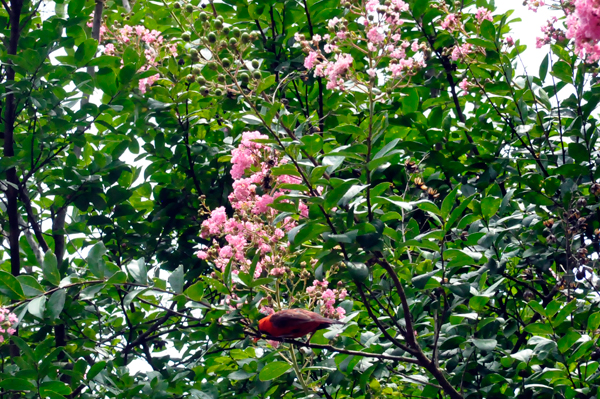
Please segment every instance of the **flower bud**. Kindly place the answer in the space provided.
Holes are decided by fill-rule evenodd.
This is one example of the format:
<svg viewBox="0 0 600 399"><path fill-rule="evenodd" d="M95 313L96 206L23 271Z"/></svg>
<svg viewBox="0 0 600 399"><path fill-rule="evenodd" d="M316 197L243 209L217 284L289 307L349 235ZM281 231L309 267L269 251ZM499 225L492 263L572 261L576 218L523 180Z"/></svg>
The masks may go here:
<svg viewBox="0 0 600 399"><path fill-rule="evenodd" d="M230 47L234 47L236 46L238 42L237 39L232 37L232 38L229 39L229 45Z"/></svg>
<svg viewBox="0 0 600 399"><path fill-rule="evenodd" d="M184 32L181 37L183 38L181 39L187 42L189 42L191 40L191 36L189 32Z"/></svg>
<svg viewBox="0 0 600 399"><path fill-rule="evenodd" d="M222 29L222 33L225 35L228 35L230 33L230 29L229 27L225 27Z"/></svg>
<svg viewBox="0 0 600 399"><path fill-rule="evenodd" d="M188 74L186 77L186 81L190 83L191 83L195 82L196 78L193 74Z"/></svg>
<svg viewBox="0 0 600 399"><path fill-rule="evenodd" d="M198 55L199 53L197 49L196 48L192 48L192 50L191 48L189 52L191 56L195 55Z"/></svg>
<svg viewBox="0 0 600 399"><path fill-rule="evenodd" d="M222 29L223 27L223 22L217 19L216 19L213 23L214 28L218 30Z"/></svg>
<svg viewBox="0 0 600 399"><path fill-rule="evenodd" d="M587 205L587 201L586 199L582 197L583 198L579 198L577 202L577 206L580 207L585 207Z"/></svg>
<svg viewBox="0 0 600 399"><path fill-rule="evenodd" d="M201 69L197 67L193 67L195 68L192 68L192 74L197 76L200 75L201 71Z"/></svg>
<svg viewBox="0 0 600 399"><path fill-rule="evenodd" d="M202 76L197 76L196 81L201 85L205 85L206 83L206 79Z"/></svg>
<svg viewBox="0 0 600 399"><path fill-rule="evenodd" d="M251 64L254 69L260 68L259 67L260 65L258 60L253 60Z"/></svg>
<svg viewBox="0 0 600 399"><path fill-rule="evenodd" d="M217 39L217 36L215 32L210 32L209 34L208 32L207 38L210 43L216 43Z"/></svg>
<svg viewBox="0 0 600 399"><path fill-rule="evenodd" d="M216 63L212 62L211 62L207 64L208 68L212 70L216 70L218 69L218 65Z"/></svg>
<svg viewBox="0 0 600 399"><path fill-rule="evenodd" d="M208 20L208 14L205 12L201 12L199 16L200 21L205 22Z"/></svg>
<svg viewBox="0 0 600 399"><path fill-rule="evenodd" d="M243 33L241 36L241 40L243 44L246 44L250 42L250 35L247 33Z"/></svg>
<svg viewBox="0 0 600 399"><path fill-rule="evenodd" d="M210 92L209 93L209 89L205 86L202 86L200 89L200 93L204 96L208 96Z"/></svg>
<svg viewBox="0 0 600 399"><path fill-rule="evenodd" d="M220 83L224 83L226 79L224 75L218 75L217 80Z"/></svg>
<svg viewBox="0 0 600 399"><path fill-rule="evenodd" d="M186 12L191 13L195 10L194 9L193 5L189 4L187 4L186 7Z"/></svg>
<svg viewBox="0 0 600 399"><path fill-rule="evenodd" d="M261 79L262 75L260 71L258 70L254 70L256 71L253 71L252 75L254 79L259 80L257 79Z"/></svg>
<svg viewBox="0 0 600 399"><path fill-rule="evenodd" d="M239 38L241 35L241 30L239 28L235 27L231 30L232 37Z"/></svg>
<svg viewBox="0 0 600 399"><path fill-rule="evenodd" d="M249 75L246 73L240 73L238 76L240 81L245 84L249 82Z"/></svg>
<svg viewBox="0 0 600 399"><path fill-rule="evenodd" d="M227 58L223 58L222 60L222 64L224 68L229 68L231 65L231 61Z"/></svg>
<svg viewBox="0 0 600 399"><path fill-rule="evenodd" d="M173 4L174 8L177 9L181 9L182 7L181 3L177 2Z"/></svg>

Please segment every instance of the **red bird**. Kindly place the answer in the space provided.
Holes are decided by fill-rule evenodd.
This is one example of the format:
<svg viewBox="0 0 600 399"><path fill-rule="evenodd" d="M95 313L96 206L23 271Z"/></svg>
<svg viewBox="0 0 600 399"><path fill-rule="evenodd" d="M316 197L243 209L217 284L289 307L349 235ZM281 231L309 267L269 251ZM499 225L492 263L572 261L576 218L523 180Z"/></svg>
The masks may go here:
<svg viewBox="0 0 600 399"><path fill-rule="evenodd" d="M326 318L316 313L303 309L296 308L283 310L270 315L264 318L259 321L259 329L261 332L274 337L289 338L298 338L310 333L314 333L318 330L327 328L334 324L346 324L337 320Z"/></svg>

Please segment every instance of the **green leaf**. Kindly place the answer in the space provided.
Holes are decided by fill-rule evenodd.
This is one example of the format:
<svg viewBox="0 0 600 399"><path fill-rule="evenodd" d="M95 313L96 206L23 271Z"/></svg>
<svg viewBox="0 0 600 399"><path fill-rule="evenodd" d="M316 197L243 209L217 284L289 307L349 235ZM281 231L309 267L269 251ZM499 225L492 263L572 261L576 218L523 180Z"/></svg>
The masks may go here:
<svg viewBox="0 0 600 399"><path fill-rule="evenodd" d="M248 379L256 375L256 373L250 373L241 369L239 370L234 372L228 375L227 378L233 380L237 381L244 380Z"/></svg>
<svg viewBox="0 0 600 399"><path fill-rule="evenodd" d="M86 376L89 381L93 380L101 371L105 369L106 365L106 361L100 361L91 366Z"/></svg>
<svg viewBox="0 0 600 399"><path fill-rule="evenodd" d="M493 351L497 345L497 341L494 339L478 339L474 338L473 337L472 342L479 350L486 351Z"/></svg>
<svg viewBox="0 0 600 399"><path fill-rule="evenodd" d="M0 383L0 388L7 390L16 391L36 391L36 387L31 383L25 379L19 378L10 377L3 379Z"/></svg>
<svg viewBox="0 0 600 399"><path fill-rule="evenodd" d="M549 324L539 323L534 323L526 326L525 329L527 332L538 335L548 335L553 334L553 330L551 326Z"/></svg>
<svg viewBox="0 0 600 399"><path fill-rule="evenodd" d="M573 74L571 66L564 61L557 61L553 66L552 71L552 75L557 77L563 81L567 83L573 83L572 73Z"/></svg>
<svg viewBox="0 0 600 399"><path fill-rule="evenodd" d="M355 280L361 283L365 282L369 276L369 272L368 268L365 263L353 262L345 262L351 277Z"/></svg>
<svg viewBox="0 0 600 399"><path fill-rule="evenodd" d="M489 40L491 41L495 41L496 31L494 25L491 21L487 20L483 20L481 24L481 34L484 38Z"/></svg>
<svg viewBox="0 0 600 399"><path fill-rule="evenodd" d="M42 397L50 396L53 399L62 396L68 395L72 392L68 385L62 382L58 381L47 381L40 384L39 391Z"/></svg>
<svg viewBox="0 0 600 399"><path fill-rule="evenodd" d="M545 56L539 68L539 77L542 82L544 82L545 78L546 78L548 69L549 61L549 54Z"/></svg>
<svg viewBox="0 0 600 399"><path fill-rule="evenodd" d="M412 13L415 19L417 19L422 16L429 7L429 0L416 0L413 7Z"/></svg>
<svg viewBox="0 0 600 399"><path fill-rule="evenodd" d="M43 295L40 296L30 301L28 305L28 309L29 313L38 318L43 319L44 315L44 312L46 308L46 297Z"/></svg>
<svg viewBox="0 0 600 399"><path fill-rule="evenodd" d="M26 299L21 285L17 278L16 278L11 274L0 270L0 293L1 293L9 297L10 299L17 300Z"/></svg>
<svg viewBox="0 0 600 399"><path fill-rule="evenodd" d="M173 291L179 294L183 292L184 282L184 276L183 265L179 265L176 270L172 272L168 279L169 283L172 287Z"/></svg>
<svg viewBox="0 0 600 399"><path fill-rule="evenodd" d="M33 276L27 275L20 275L16 277L20 283L23 289L25 296L30 297L37 296L45 292L45 290Z"/></svg>
<svg viewBox="0 0 600 399"><path fill-rule="evenodd" d="M351 201L362 191L369 186L365 185L353 185L353 186L348 189L348 190L342 197L338 202L337 204L342 207L347 207L350 202Z"/></svg>
<svg viewBox="0 0 600 399"><path fill-rule="evenodd" d="M441 216L445 219L447 218L450 212L454 205L456 197L459 188L458 184L444 199L442 203L441 212Z"/></svg>
<svg viewBox="0 0 600 399"><path fill-rule="evenodd" d="M577 307L577 301L575 298L560 310L552 321L552 325L557 328L569 315L573 314L573 313Z"/></svg>
<svg viewBox="0 0 600 399"><path fill-rule="evenodd" d="M596 331L600 325L600 312L596 312L589 316L587 323L588 327L588 330L592 332Z"/></svg>
<svg viewBox="0 0 600 399"><path fill-rule="evenodd" d="M341 184L337 187L332 190L328 191L325 195L324 207L326 211L330 210L332 208L337 205L337 204L348 191L351 187L355 185L355 181L351 180L350 181L346 181Z"/></svg>
<svg viewBox="0 0 600 399"><path fill-rule="evenodd" d="M74 55L77 67L82 67L84 66L93 59L97 51L98 43L96 40L91 38L86 40L79 45Z"/></svg>
<svg viewBox="0 0 600 399"><path fill-rule="evenodd" d="M257 90L257 94L259 94L270 87L274 84L275 84L276 79L275 75L270 75L266 78L263 78L258 85Z"/></svg>
<svg viewBox="0 0 600 399"><path fill-rule="evenodd" d="M111 97L116 95L117 91L116 75L113 69L109 68L101 68L96 72L95 79L98 87L106 94Z"/></svg>
<svg viewBox="0 0 600 399"><path fill-rule="evenodd" d="M285 373L290 370L292 366L285 362L272 362L265 365L259 374L259 379L262 381L270 381L277 378Z"/></svg>
<svg viewBox="0 0 600 399"><path fill-rule="evenodd" d="M144 257L139 259L132 261L127 266L129 273L133 279L137 282L141 284L148 284L147 270Z"/></svg>
<svg viewBox="0 0 600 399"><path fill-rule="evenodd" d="M420 98L417 90L413 88L408 90L408 94L402 98L402 113L405 115L414 112L418 110Z"/></svg>
<svg viewBox="0 0 600 399"><path fill-rule="evenodd" d="M106 249L103 242L100 241L93 246L90 250L87 257L87 261L89 266L90 271L96 276L100 278L104 278L105 272L105 262L102 256L106 253Z"/></svg>
<svg viewBox="0 0 600 399"><path fill-rule="evenodd" d="M461 202L459 206L453 210L448 219L446 223L445 228L446 232L450 230L456 222L462 215L469 205L474 198L476 194L473 194Z"/></svg>
<svg viewBox="0 0 600 399"><path fill-rule="evenodd" d="M427 284L432 277L441 272L441 270L435 270L430 272L416 276L412 278L413 285L418 289L424 289Z"/></svg>
<svg viewBox="0 0 600 399"><path fill-rule="evenodd" d="M42 270L44 278L50 283L54 286L58 286L61 280L59 271L57 265L57 259L55 255L50 248L45 254L42 265Z"/></svg>
<svg viewBox="0 0 600 399"><path fill-rule="evenodd" d="M321 136L317 134L310 135L306 135L301 138L301 142L303 143L302 147L305 152L309 155L313 155L321 151L323 147L323 140Z"/></svg>
<svg viewBox="0 0 600 399"><path fill-rule="evenodd" d="M571 330L565 334L557 343L558 348L561 353L564 353L572 347L576 342L578 340L581 338L581 334L573 330Z"/></svg>
<svg viewBox="0 0 600 399"><path fill-rule="evenodd" d="M497 212L502 202L502 198L489 197L485 197L481 202L481 212L483 216L486 220L490 220Z"/></svg>
<svg viewBox="0 0 600 399"><path fill-rule="evenodd" d="M203 282L198 282L188 287L185 291L185 295L194 301L199 302L203 299L204 294L205 286Z"/></svg>
<svg viewBox="0 0 600 399"><path fill-rule="evenodd" d="M65 289L59 289L52 294L47 302L46 311L47 316L50 320L54 320L58 318L62 311L63 310L66 298L66 293Z"/></svg>
<svg viewBox="0 0 600 399"><path fill-rule="evenodd" d="M569 143L568 148L569 156L571 156L576 162L580 163L589 161L589 153L585 145L578 143Z"/></svg>

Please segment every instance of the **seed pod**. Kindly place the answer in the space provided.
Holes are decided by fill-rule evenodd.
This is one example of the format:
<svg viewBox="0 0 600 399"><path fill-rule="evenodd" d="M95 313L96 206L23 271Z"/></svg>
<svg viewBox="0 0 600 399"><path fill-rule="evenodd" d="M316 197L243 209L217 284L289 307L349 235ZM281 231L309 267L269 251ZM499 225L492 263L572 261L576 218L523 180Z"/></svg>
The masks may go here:
<svg viewBox="0 0 600 399"><path fill-rule="evenodd" d="M260 65L258 60L252 60L252 63L251 64L254 69L258 69Z"/></svg>
<svg viewBox="0 0 600 399"><path fill-rule="evenodd" d="M229 46L234 47L236 46L238 42L237 39L232 37L232 38L229 39Z"/></svg>
<svg viewBox="0 0 600 399"><path fill-rule="evenodd" d="M202 76L197 76L196 81L201 85L205 85L206 83L206 79Z"/></svg>
<svg viewBox="0 0 600 399"><path fill-rule="evenodd" d="M187 4L186 7L186 12L191 13L195 10L194 9L193 5L189 4Z"/></svg>
<svg viewBox="0 0 600 399"><path fill-rule="evenodd" d="M261 72L259 70L255 70L252 75L254 79L258 80L259 79L262 77Z"/></svg>
<svg viewBox="0 0 600 399"><path fill-rule="evenodd" d="M187 42L189 42L191 40L191 36L189 32L184 32L186 33L183 33L181 37L183 38L181 39Z"/></svg>
<svg viewBox="0 0 600 399"><path fill-rule="evenodd" d="M239 38L241 35L241 30L239 28L235 27L231 30L232 37Z"/></svg>
<svg viewBox="0 0 600 399"><path fill-rule="evenodd" d="M195 48L191 48L189 52L191 56L192 55L193 56L194 55L198 55L199 53L197 49Z"/></svg>
<svg viewBox="0 0 600 399"><path fill-rule="evenodd" d="M201 69L197 67L193 67L195 68L192 68L192 74L197 76L200 75L201 71Z"/></svg>
<svg viewBox="0 0 600 399"><path fill-rule="evenodd" d="M243 33L241 36L241 40L243 44L246 44L250 42L250 35L247 33Z"/></svg>
<svg viewBox="0 0 600 399"><path fill-rule="evenodd" d="M240 81L245 84L247 84L249 81L249 75L246 73L240 73L238 76Z"/></svg>
<svg viewBox="0 0 600 399"><path fill-rule="evenodd" d="M181 9L182 7L181 3L177 2L175 3L173 4L175 5L173 5L175 9Z"/></svg>
<svg viewBox="0 0 600 399"><path fill-rule="evenodd" d="M205 12L201 12L199 15L199 17L200 21L205 22L208 20L208 14Z"/></svg>
<svg viewBox="0 0 600 399"><path fill-rule="evenodd" d="M223 91L220 89L216 89L215 91L215 95L220 97L221 96L223 95Z"/></svg>
<svg viewBox="0 0 600 399"><path fill-rule="evenodd" d="M190 74L186 76L186 81L190 83L191 83L195 82L196 78L193 74Z"/></svg>
<svg viewBox="0 0 600 399"><path fill-rule="evenodd" d="M230 29L229 27L225 27L222 29L222 33L225 35L228 35L230 33Z"/></svg>
<svg viewBox="0 0 600 399"><path fill-rule="evenodd" d="M209 34L208 32L207 38L210 43L216 43L217 39L217 36L215 32L210 32Z"/></svg>
<svg viewBox="0 0 600 399"><path fill-rule="evenodd" d="M221 30L223 27L223 22L217 19L213 23L214 28L218 30Z"/></svg>
<svg viewBox="0 0 600 399"><path fill-rule="evenodd" d="M222 64L224 68L229 68L231 65L231 61L227 58L223 58L222 60Z"/></svg>

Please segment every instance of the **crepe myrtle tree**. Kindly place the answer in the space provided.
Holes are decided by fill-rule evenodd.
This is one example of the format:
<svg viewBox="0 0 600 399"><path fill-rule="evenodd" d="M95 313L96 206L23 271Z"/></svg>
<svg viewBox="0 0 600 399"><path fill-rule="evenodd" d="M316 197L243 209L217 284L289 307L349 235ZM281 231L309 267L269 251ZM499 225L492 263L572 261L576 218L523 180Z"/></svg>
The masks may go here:
<svg viewBox="0 0 600 399"><path fill-rule="evenodd" d="M78 35L75 43L65 42L67 56L45 61L46 68L62 66L61 83L76 82L75 95L102 91L101 116L71 120L62 148L31 140L37 133L18 121L12 156L6 149L3 226L10 243L0 280L4 319L0 389L3 395L34 397L130 397L361 398L389 397L472 398L597 398L600 381L598 340L600 320L597 268L600 226L596 109L600 96L596 81L600 51L600 3L590 0L525 2L523 14L548 9L552 17L540 30L537 46L549 50L539 65L522 64L527 48L511 35L512 12L497 15L493 1L380 0L308 1L139 2L89 4L73 0L43 23L61 25ZM259 318L288 308L304 308L344 322L304 340L262 335L257 328ZM13 68L28 50L17 47L4 66L19 73L4 83L6 102L29 72ZM70 215L65 226L45 231L45 219L56 220L62 209ZM49 108L34 113L45 123L58 123ZM69 256L60 256L60 242L52 234L69 239ZM24 177L31 184L14 183L14 171ZM98 130L85 134L86 123ZM16 5L4 4L10 16ZM43 85L58 84L48 76ZM89 101L81 109L96 110Z"/></svg>

